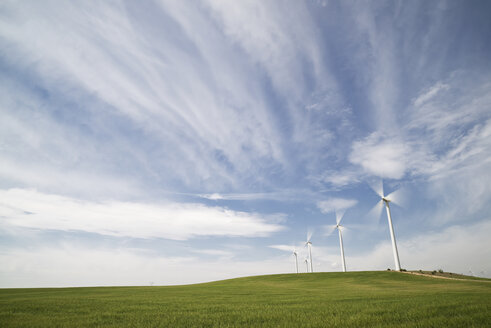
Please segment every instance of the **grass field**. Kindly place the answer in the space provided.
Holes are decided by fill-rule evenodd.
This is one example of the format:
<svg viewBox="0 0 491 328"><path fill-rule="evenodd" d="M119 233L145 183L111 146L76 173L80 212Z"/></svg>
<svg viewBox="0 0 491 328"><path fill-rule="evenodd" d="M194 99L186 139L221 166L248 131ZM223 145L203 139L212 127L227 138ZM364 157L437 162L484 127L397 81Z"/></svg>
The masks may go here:
<svg viewBox="0 0 491 328"><path fill-rule="evenodd" d="M165 287L118 287L31 289L0 289L0 327L319 327L491 327L491 282L474 280L465 281L433 278L393 272L350 272L346 273L333 273L295 274L248 277L203 284Z"/></svg>

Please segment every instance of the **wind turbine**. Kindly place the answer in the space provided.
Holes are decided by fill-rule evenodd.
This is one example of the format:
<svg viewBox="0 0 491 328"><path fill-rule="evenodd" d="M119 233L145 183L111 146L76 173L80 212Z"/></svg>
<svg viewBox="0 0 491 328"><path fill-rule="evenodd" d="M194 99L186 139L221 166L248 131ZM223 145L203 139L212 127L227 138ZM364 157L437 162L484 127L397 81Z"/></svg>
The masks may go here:
<svg viewBox="0 0 491 328"><path fill-rule="evenodd" d="M308 258L305 258L304 261L306 265L306 272L309 273L309 262Z"/></svg>
<svg viewBox="0 0 491 328"><path fill-rule="evenodd" d="M380 217L381 212L383 208L383 205L385 205L387 214L390 233L392 243L392 247L396 271L401 271L400 263L393 226L392 221L389 202L397 203L397 201L393 201L398 197L396 196L400 193L400 189L395 191L387 196L384 195L383 184L382 180L380 184L377 189L371 186L374 191L380 196L381 200L377 203L372 211L375 210L378 212L378 217Z"/></svg>
<svg viewBox="0 0 491 328"><path fill-rule="evenodd" d="M342 235L342 230L345 229L340 223L344 215L344 210L342 211L335 211L336 217L336 225L331 226L331 230L332 229L329 233L330 234L335 230L337 229L338 231L340 246L342 264L343 272L346 272L346 266L345 262L344 249Z"/></svg>
<svg viewBox="0 0 491 328"><path fill-rule="evenodd" d="M310 272L313 273L313 268L312 253L311 249L312 245L312 242L310 240L312 236L312 234L310 231L307 235L307 242L305 243L305 247L308 247L309 253L310 268Z"/></svg>
<svg viewBox="0 0 491 328"><path fill-rule="evenodd" d="M299 273L298 270L298 254L296 250L297 249L294 249L293 254L295 257L295 265L297 275Z"/></svg>

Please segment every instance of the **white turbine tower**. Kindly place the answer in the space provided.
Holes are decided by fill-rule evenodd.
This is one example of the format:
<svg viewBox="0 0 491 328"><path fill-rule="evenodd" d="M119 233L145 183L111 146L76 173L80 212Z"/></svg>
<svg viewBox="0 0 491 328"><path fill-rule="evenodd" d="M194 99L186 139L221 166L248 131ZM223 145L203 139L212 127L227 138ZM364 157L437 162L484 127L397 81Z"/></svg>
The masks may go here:
<svg viewBox="0 0 491 328"><path fill-rule="evenodd" d="M312 244L311 240L312 234L310 231L307 235L307 240L305 244L305 247L308 247L309 255L310 268L310 272L313 273L313 268L312 253L312 249L311 251Z"/></svg>
<svg viewBox="0 0 491 328"><path fill-rule="evenodd" d="M297 249L294 249L293 254L295 258L295 265L297 275L299 273L298 270L298 254L296 250Z"/></svg>
<svg viewBox="0 0 491 328"><path fill-rule="evenodd" d="M383 187L383 181L377 189L372 186L372 189L382 198L377 204L372 211L375 210L378 214L379 218L384 205L385 205L387 214L390 233L392 243L392 247L395 265L397 271L401 271L400 263L394 230L391 215L389 203L392 202L397 204L397 201L393 201L397 198L398 192L400 193L400 189L395 191L385 197Z"/></svg>
<svg viewBox="0 0 491 328"><path fill-rule="evenodd" d="M336 225L328 226L325 227L329 229L328 230L327 234L328 236L334 232L334 230L338 230L339 240L340 245L341 259L343 272L346 272L346 266L344 252L344 248L342 236L342 230L346 229L345 227L340 224L344 214L344 210L340 211L336 210L335 212L336 216Z"/></svg>
<svg viewBox="0 0 491 328"><path fill-rule="evenodd" d="M306 265L306 272L309 273L309 262L308 258L305 258L304 261Z"/></svg>

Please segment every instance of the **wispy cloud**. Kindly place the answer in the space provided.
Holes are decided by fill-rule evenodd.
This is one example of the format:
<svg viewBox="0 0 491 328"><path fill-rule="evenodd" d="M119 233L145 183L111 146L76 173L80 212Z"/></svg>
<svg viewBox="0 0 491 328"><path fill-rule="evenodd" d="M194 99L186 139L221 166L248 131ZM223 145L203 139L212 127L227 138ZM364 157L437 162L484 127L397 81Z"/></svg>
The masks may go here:
<svg viewBox="0 0 491 328"><path fill-rule="evenodd" d="M324 200L317 203L317 207L321 210L322 213L328 213L332 212L341 211L343 212L349 208L353 207L354 206L358 203L358 201L354 199L334 198L329 198L331 199Z"/></svg>
<svg viewBox="0 0 491 328"><path fill-rule="evenodd" d="M231 210L220 207L208 207L204 205L191 203L185 204L174 203L152 204L113 201L99 202L90 202L62 196L41 193L33 190L12 189L5 191L0 191L3 216L3 225L9 225L27 228L45 230L80 231L113 236L124 236L138 238L162 238L178 240L183 240L199 236L266 237L285 228L281 225L267 221L272 219L277 220L276 215L271 217Z"/></svg>
<svg viewBox="0 0 491 328"><path fill-rule="evenodd" d="M265 103L265 97L261 90L246 79L233 79L240 70L245 76L256 74L248 66L237 62L233 47L227 46L227 41L206 14L191 5L181 8L192 16L172 9L178 4L164 8L171 19L155 22L163 30L181 29L182 42L175 42L173 35L155 33L152 26L145 24L123 7L104 4L79 8L71 4L64 4L55 8L25 2L22 8L9 8L6 13L12 21L31 23L10 25L5 20L2 30L3 37L14 45L9 53L3 53L10 61L15 57L17 69L24 70L34 61L43 63L32 68L38 79L48 88L67 97L86 99L91 96L96 100L89 106L95 109L86 113L96 121L108 108L127 117L136 131L141 131L160 145L159 149L153 149L155 162L147 164L155 173L158 166L174 173L187 186L202 180L204 185L234 186L236 179L231 173L248 175L252 161L264 159L282 165L281 147L277 132ZM53 112L44 111L39 114L45 119L59 121ZM186 30L191 22L198 34ZM66 38L53 38L52 35L66 35ZM38 32L33 38L30 32L33 28ZM52 15L57 17L58 24L53 24ZM8 97L19 98L15 92ZM170 178L160 175L169 182ZM52 140L66 140L58 137ZM35 20L29 15L37 15ZM17 115L12 110L9 115Z"/></svg>
<svg viewBox="0 0 491 328"><path fill-rule="evenodd" d="M422 105L430 100L436 96L440 91L446 90L450 87L448 85L440 82L439 82L427 90L421 93L414 101L414 105L417 107L421 107Z"/></svg>
<svg viewBox="0 0 491 328"><path fill-rule="evenodd" d="M148 3L143 6L153 15L147 15L130 5L114 5L103 3L95 5L46 3L42 5L32 2L5 7L1 34L10 51L2 53L5 62L10 64L14 81L23 75L34 82L42 95L26 106L25 113L41 107L37 114L41 120L54 128L35 129L33 121L24 122L25 130L33 129L31 140L63 140L70 150L76 149L89 159L85 162L89 171L111 170L120 165L102 154L127 152L126 169L138 169L140 179L149 184L157 180L175 188L210 191L239 190L253 180L265 186L275 185L269 176L279 172L286 176L295 176L299 166L315 172L322 161L320 155L333 140L332 126L349 125L348 117L352 114L339 93L337 82L328 72L324 60L327 55L318 44L319 32L309 17L309 12L303 4L293 4L295 9L255 1L231 5L226 2L212 1L201 4L180 3L163 1L157 4ZM12 85L6 90L3 110L6 115L18 120L17 99L26 99L26 91ZM52 159L63 168L71 164L55 150L57 145L40 143L46 156L40 164ZM114 152L103 143L99 145L102 151L94 152L92 138L83 144L88 134L98 141L105 137L118 146ZM23 156L37 157L42 149L27 150L18 155L10 154L16 162ZM316 113L307 113L305 107L317 104ZM12 125L7 134L19 131ZM121 123L104 126L108 120ZM147 141L142 149L138 139ZM307 87L314 82L318 87ZM76 111L68 109L76 105Z"/></svg>
<svg viewBox="0 0 491 328"><path fill-rule="evenodd" d="M242 200L246 201L251 200L266 200L283 201L300 202L305 201L306 198L311 199L312 201L320 197L319 195L312 191L307 189L301 189L297 190L289 189L285 189L280 191L275 192L239 193L223 193L201 194L198 195L199 197L211 200Z"/></svg>

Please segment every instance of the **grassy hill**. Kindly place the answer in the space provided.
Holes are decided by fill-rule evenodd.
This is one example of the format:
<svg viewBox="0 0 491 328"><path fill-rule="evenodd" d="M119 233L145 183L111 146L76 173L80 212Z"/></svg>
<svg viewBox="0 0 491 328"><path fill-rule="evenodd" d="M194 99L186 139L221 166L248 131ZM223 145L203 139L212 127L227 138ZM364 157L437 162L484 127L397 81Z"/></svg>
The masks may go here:
<svg viewBox="0 0 491 328"><path fill-rule="evenodd" d="M0 327L255 327L384 327L388 326L409 327L491 327L491 281L438 279L395 272L349 272L341 273L288 274L241 278L202 284L165 287L115 287L36 289L0 289Z"/></svg>

